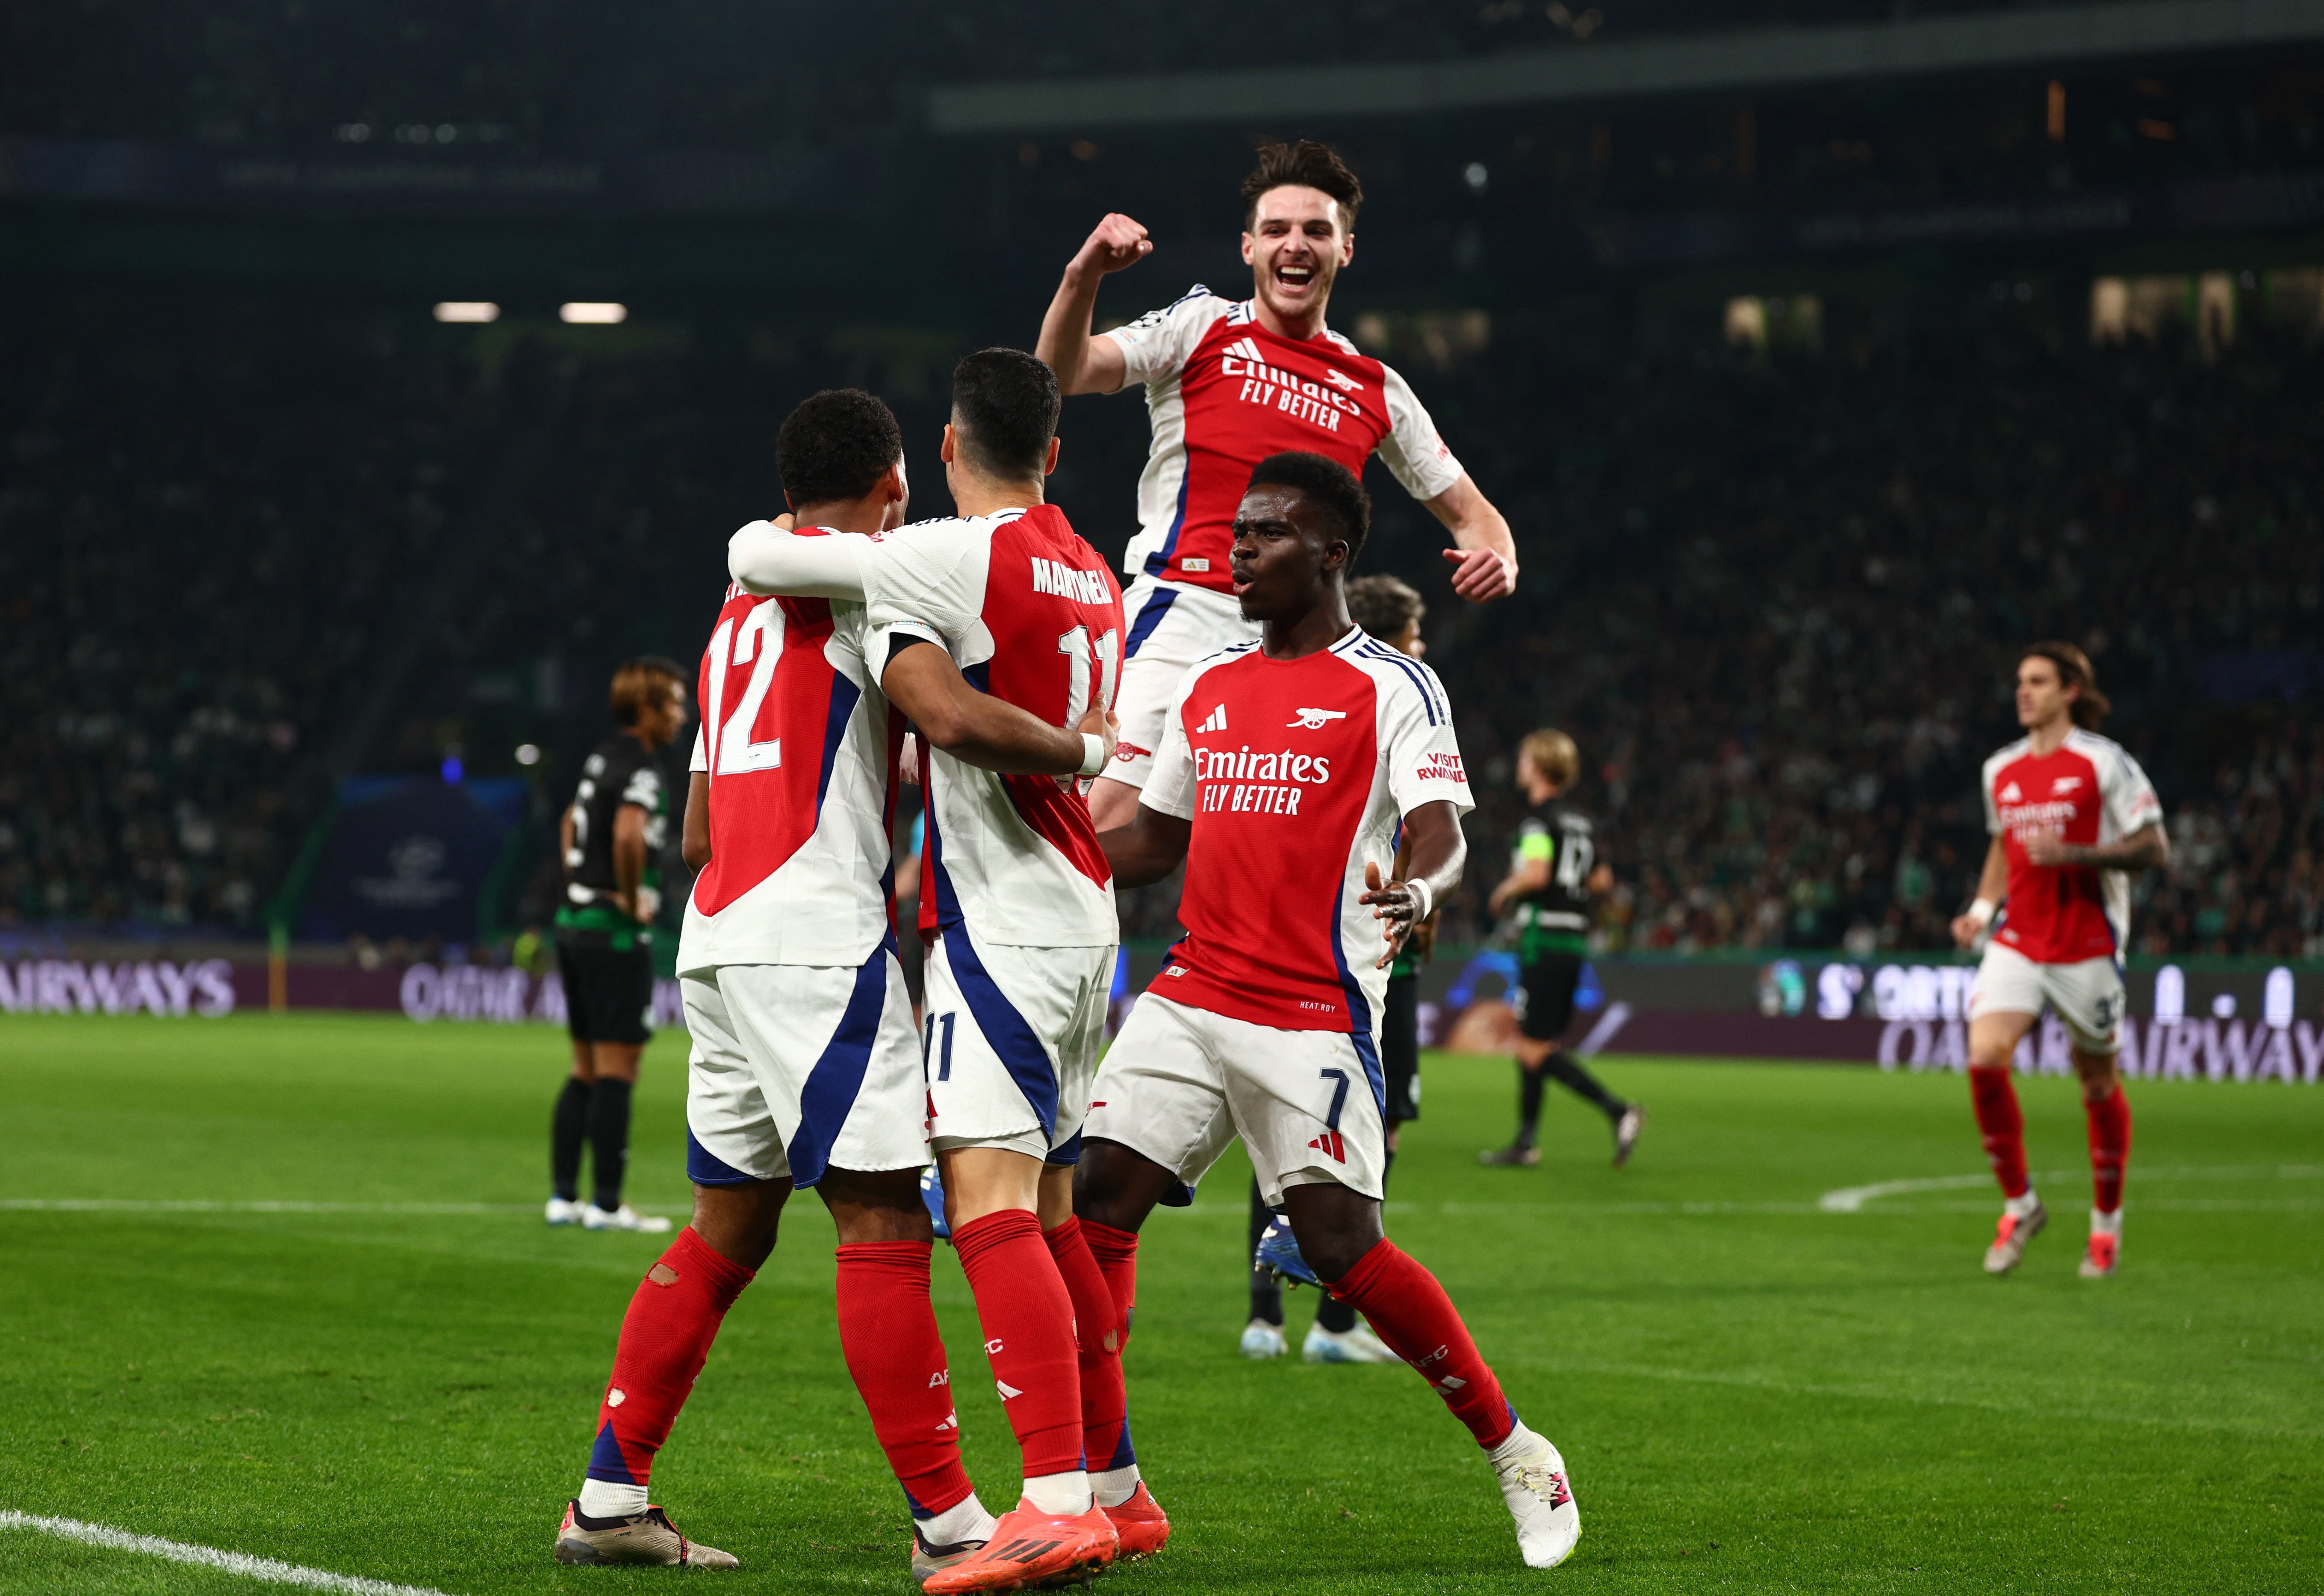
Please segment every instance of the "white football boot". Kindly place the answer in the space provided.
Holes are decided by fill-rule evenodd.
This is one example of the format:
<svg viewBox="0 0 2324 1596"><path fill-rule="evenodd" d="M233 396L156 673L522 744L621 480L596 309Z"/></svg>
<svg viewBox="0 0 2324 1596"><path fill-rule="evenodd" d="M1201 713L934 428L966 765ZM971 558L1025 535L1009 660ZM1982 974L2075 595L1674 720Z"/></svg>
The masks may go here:
<svg viewBox="0 0 2324 1596"><path fill-rule="evenodd" d="M576 1200L567 1200L553 1195L547 1202L544 1213L545 1222L551 1226L569 1226L583 1222L584 1204Z"/></svg>
<svg viewBox="0 0 2324 1596"><path fill-rule="evenodd" d="M1360 1323L1342 1334L1325 1330L1319 1324L1311 1326L1303 1343L1303 1357L1308 1363L1397 1363L1403 1361L1366 1326Z"/></svg>
<svg viewBox="0 0 2324 1596"><path fill-rule="evenodd" d="M555 1560L567 1565L639 1564L721 1570L739 1567L739 1560L726 1552L693 1542L674 1528L661 1507L650 1506L641 1514L616 1520L595 1521L595 1528L581 1522L577 1501L569 1502L555 1544Z"/></svg>
<svg viewBox="0 0 2324 1596"><path fill-rule="evenodd" d="M1240 1351L1243 1356L1256 1360L1266 1360L1280 1356L1287 1352L1287 1342L1281 1327L1254 1316L1240 1335Z"/></svg>
<svg viewBox="0 0 2324 1596"><path fill-rule="evenodd" d="M2036 1196L2023 1213L2011 1212L2007 1205L1997 1222L1996 1236L1986 1253L1983 1268L1989 1275L2005 1275L2019 1266L2030 1241L2047 1225L2047 1211Z"/></svg>
<svg viewBox="0 0 2324 1596"><path fill-rule="evenodd" d="M1513 1515L1521 1553L1527 1566L1545 1569L1556 1566L1572 1553L1580 1535L1580 1519L1561 1453L1551 1443L1521 1425L1490 1454L1504 1498Z"/></svg>
<svg viewBox="0 0 2324 1596"><path fill-rule="evenodd" d="M671 1222L667 1217L641 1215L625 1203L613 1211L607 1211L591 1201L582 1208L581 1222L586 1230L662 1233L671 1230Z"/></svg>

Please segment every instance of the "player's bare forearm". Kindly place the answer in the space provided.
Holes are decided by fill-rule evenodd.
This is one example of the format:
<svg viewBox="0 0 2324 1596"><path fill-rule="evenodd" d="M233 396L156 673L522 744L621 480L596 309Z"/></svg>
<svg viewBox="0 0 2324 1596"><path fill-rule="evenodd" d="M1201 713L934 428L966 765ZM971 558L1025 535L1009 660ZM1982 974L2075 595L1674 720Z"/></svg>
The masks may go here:
<svg viewBox="0 0 2324 1596"><path fill-rule="evenodd" d="M1489 911L1497 918L1509 899L1520 894L1538 892L1548 885L1550 863L1546 859L1528 859L1513 868L1509 875L1495 888L1489 900Z"/></svg>
<svg viewBox="0 0 2324 1596"><path fill-rule="evenodd" d="M634 918L644 918L640 904L640 889L647 860L645 832L647 814L641 806L625 803L617 809L611 844L611 860L614 881L613 894L621 908Z"/></svg>
<svg viewBox="0 0 2324 1596"><path fill-rule="evenodd" d="M1125 216L1111 212L1099 224L1067 266L1044 319L1035 354L1053 369L1063 394L1118 392L1126 371L1119 346L1111 339L1093 339L1091 329L1095 302L1103 276L1134 263L1152 250L1144 227Z"/></svg>
<svg viewBox="0 0 2324 1596"><path fill-rule="evenodd" d="M1074 775L1087 762L1087 746L1080 732L1047 724L1023 709L969 685L945 650L921 641L894 652L882 676L882 687L930 745L966 762L1004 774Z"/></svg>
<svg viewBox="0 0 2324 1596"><path fill-rule="evenodd" d="M1517 568L1513 536L1506 520L1464 472L1450 489L1424 503L1452 535L1455 548L1444 551L1444 558L1454 563L1453 586L1457 595L1469 602L1485 603L1515 591Z"/></svg>
<svg viewBox="0 0 2324 1596"><path fill-rule="evenodd" d="M2047 867L2059 865L2131 872L2163 867L2169 861L2168 837L2159 824L2150 824L2126 837L2104 844L2075 844L2048 835L2032 838L2025 846L2029 862Z"/></svg>
<svg viewBox="0 0 2324 1596"><path fill-rule="evenodd" d="M681 855L688 869L697 872L706 868L713 854L707 799L709 779L706 771L691 771L689 775L688 791L681 827Z"/></svg>
<svg viewBox="0 0 2324 1596"><path fill-rule="evenodd" d="M1185 857L1191 834L1191 822L1164 813L1140 802L1130 824L1101 832L1097 839L1108 860L1117 888L1134 888L1151 884L1167 878Z"/></svg>
<svg viewBox="0 0 2324 1596"><path fill-rule="evenodd" d="M1404 833L1410 844L1409 875L1383 882L1377 864L1367 865L1367 890L1359 900L1372 907L1376 918L1381 920L1388 946L1379 962L1382 967L1392 962L1423 911L1430 912L1461 884L1467 852L1456 809L1450 801L1440 800L1419 807L1404 816ZM1421 893L1412 890L1415 882L1422 884Z"/></svg>
<svg viewBox="0 0 2324 1596"><path fill-rule="evenodd" d="M2003 839L1996 835L1991 841L1980 874L1977 898L1979 902L1997 906L2006 896L2007 879L2007 857ZM1956 916L1950 927L1958 946L1965 949L1972 947L1989 922L1989 918L1972 912Z"/></svg>

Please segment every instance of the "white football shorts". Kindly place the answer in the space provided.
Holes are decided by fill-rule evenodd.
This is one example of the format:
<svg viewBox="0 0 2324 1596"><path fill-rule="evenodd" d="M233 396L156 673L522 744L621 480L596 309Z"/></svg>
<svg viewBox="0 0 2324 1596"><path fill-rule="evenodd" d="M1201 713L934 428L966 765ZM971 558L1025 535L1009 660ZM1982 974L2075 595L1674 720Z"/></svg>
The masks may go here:
<svg viewBox="0 0 2324 1596"><path fill-rule="evenodd" d="M1972 1019L1987 1013L2006 1012L2039 1016L2046 1002L2066 1028L2072 1047L2087 1054L2112 1054L2119 1049L2119 1022L2126 1009L2123 973L2113 959L2102 957L2065 964L2041 964L1998 942L1988 944L1971 991L1969 1011Z"/></svg>
<svg viewBox="0 0 2324 1596"><path fill-rule="evenodd" d="M1116 708L1120 737L1102 775L1142 789L1148 778L1171 701L1187 668L1223 648L1257 640L1260 624L1242 618L1238 602L1230 595L1167 583L1142 575L1133 580L1124 595L1125 637Z"/></svg>
<svg viewBox="0 0 2324 1596"><path fill-rule="evenodd" d="M1370 1034L1279 1029L1176 1003L1149 992L1139 997L1105 1058L1083 1132L1086 1139L1117 1141L1174 1172L1191 1191L1238 1133L1244 1141L1266 1203L1279 1208L1286 1187L1335 1183L1376 1199L1382 1195L1385 1168L1384 1081Z"/></svg>
<svg viewBox="0 0 2324 1596"><path fill-rule="evenodd" d="M1039 947L982 944L954 924L943 929L929 953L925 972L920 1053L933 1148L999 1147L1063 1163L1073 1162L1101 1050L1116 959L1115 946Z"/></svg>
<svg viewBox="0 0 2324 1596"><path fill-rule="evenodd" d="M690 1046L687 1104L689 1177L697 1185L720 1185L788 1176L801 1187L814 1185L829 1166L868 1172L918 1167L927 1163L925 1102L908 991L892 943L884 943L862 968L770 964L718 965L679 977Z"/></svg>

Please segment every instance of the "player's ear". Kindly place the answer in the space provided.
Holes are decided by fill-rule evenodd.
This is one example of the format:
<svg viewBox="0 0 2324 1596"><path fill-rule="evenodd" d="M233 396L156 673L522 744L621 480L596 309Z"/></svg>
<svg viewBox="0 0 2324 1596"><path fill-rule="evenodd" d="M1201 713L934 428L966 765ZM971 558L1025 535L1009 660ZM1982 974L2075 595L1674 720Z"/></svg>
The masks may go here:
<svg viewBox="0 0 2324 1596"><path fill-rule="evenodd" d="M1355 240L1351 229L1343 232L1341 253L1340 264L1344 266L1351 262L1354 250Z"/></svg>
<svg viewBox="0 0 2324 1596"><path fill-rule="evenodd" d="M1255 244L1252 235L1247 230L1242 233L1240 242L1241 260L1247 264L1254 263L1255 256Z"/></svg>
<svg viewBox="0 0 2324 1596"><path fill-rule="evenodd" d="M940 449L940 459L947 466L954 464L956 453L956 435L954 424L948 420L945 426Z"/></svg>
<svg viewBox="0 0 2324 1596"><path fill-rule="evenodd" d="M1042 472L1045 477L1055 473L1059 457L1061 441L1059 438L1053 436L1049 441Z"/></svg>

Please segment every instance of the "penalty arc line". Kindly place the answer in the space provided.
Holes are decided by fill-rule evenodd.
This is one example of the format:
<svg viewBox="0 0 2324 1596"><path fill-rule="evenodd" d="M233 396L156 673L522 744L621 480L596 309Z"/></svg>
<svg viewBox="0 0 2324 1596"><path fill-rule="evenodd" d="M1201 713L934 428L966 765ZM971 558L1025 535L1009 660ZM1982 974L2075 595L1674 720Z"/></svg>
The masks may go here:
<svg viewBox="0 0 2324 1596"><path fill-rule="evenodd" d="M0 1529L23 1529L114 1550L143 1554L181 1564L207 1567L255 1580L349 1596L446 1596L438 1590L346 1574L123 1530L108 1526L0 1508Z"/></svg>
<svg viewBox="0 0 2324 1596"><path fill-rule="evenodd" d="M1824 1213L1850 1213L1860 1212L1865 1204L1888 1197L1948 1190L1973 1189L1993 1184L1993 1175L1983 1173L1890 1181L1824 1192L1816 1204ZM2309 1165L2209 1167L2166 1167L2132 1171L2131 1180L2249 1179L2258 1178L2299 1179L2324 1176L2324 1167ZM2043 1172L2032 1178L2048 1182L2066 1182L2088 1172L2067 1170Z"/></svg>

